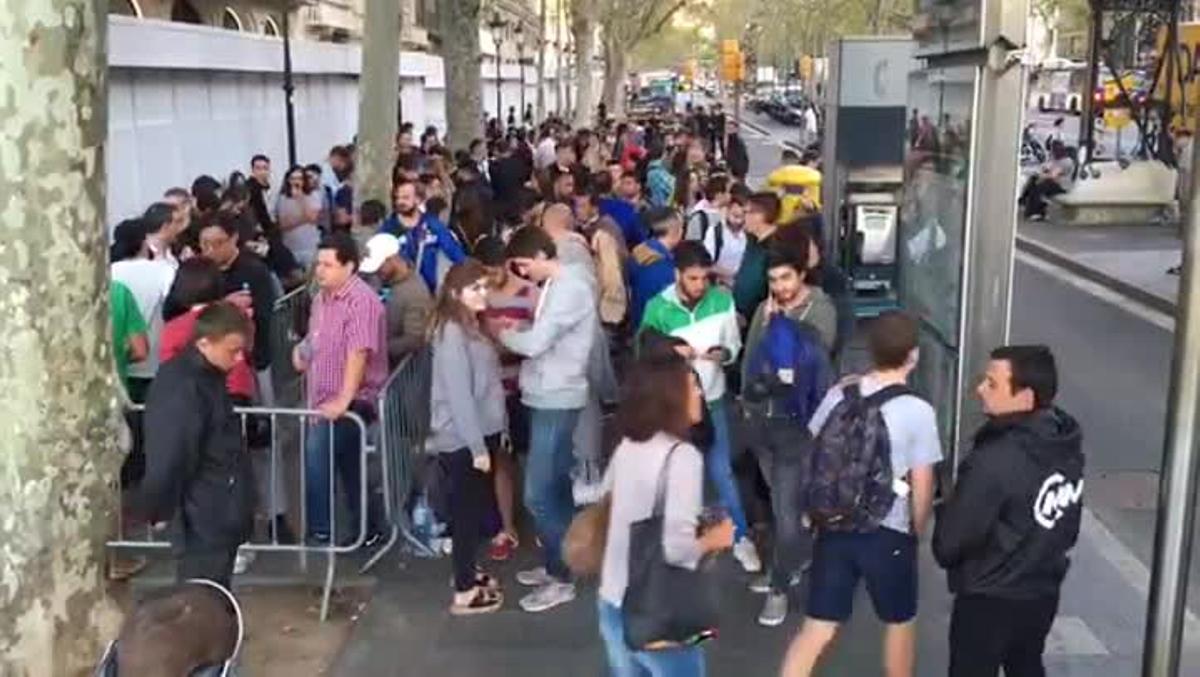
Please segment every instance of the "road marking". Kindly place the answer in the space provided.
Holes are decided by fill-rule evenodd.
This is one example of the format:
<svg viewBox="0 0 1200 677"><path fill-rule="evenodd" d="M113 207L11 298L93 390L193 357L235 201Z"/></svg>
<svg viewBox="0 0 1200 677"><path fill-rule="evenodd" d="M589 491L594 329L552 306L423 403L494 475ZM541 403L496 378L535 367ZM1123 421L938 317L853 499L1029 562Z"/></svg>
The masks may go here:
<svg viewBox="0 0 1200 677"><path fill-rule="evenodd" d="M1097 548L1101 555L1135 591L1142 600L1147 600L1149 595L1150 573L1149 568L1103 524L1090 509L1084 508L1082 514L1081 535ZM1185 644L1191 647L1200 642L1200 621L1190 608L1185 607L1184 626Z"/></svg>
<svg viewBox="0 0 1200 677"><path fill-rule="evenodd" d="M1040 271L1091 296L1131 314L1169 332L1173 332L1175 323L1171 316L1120 294L1100 284L1084 278L1061 267L1027 252L1017 250L1014 255L1017 261Z"/></svg>
<svg viewBox="0 0 1200 677"><path fill-rule="evenodd" d="M1111 653L1082 618L1075 616L1060 616L1055 618L1051 629L1046 639L1045 652L1046 656L1107 656Z"/></svg>

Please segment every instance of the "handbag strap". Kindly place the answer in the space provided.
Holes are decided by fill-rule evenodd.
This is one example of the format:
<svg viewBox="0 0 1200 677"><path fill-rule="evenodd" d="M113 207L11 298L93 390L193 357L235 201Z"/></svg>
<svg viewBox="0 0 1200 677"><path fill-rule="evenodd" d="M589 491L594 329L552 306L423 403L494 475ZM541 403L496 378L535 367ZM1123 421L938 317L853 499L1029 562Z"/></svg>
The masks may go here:
<svg viewBox="0 0 1200 677"><path fill-rule="evenodd" d="M665 510L665 503L668 485L667 481L671 459L674 453L682 442L675 442L668 451L656 483L655 503L652 513L653 517L661 517Z"/></svg>

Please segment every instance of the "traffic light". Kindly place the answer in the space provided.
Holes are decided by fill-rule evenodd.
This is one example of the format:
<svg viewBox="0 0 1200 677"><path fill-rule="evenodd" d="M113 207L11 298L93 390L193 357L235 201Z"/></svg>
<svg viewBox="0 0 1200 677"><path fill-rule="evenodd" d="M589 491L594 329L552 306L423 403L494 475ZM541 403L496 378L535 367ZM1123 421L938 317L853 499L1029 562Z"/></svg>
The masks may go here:
<svg viewBox="0 0 1200 677"><path fill-rule="evenodd" d="M733 39L726 39L722 41L720 54L721 60L721 78L730 82L739 82L745 79L745 69L744 58L737 40Z"/></svg>

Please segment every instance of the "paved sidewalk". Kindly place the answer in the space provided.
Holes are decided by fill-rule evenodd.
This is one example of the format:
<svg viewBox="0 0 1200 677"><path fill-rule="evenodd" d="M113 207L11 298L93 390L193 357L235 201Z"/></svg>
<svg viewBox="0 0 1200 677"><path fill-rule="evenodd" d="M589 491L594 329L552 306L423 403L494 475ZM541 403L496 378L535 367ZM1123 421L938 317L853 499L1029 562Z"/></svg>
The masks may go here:
<svg viewBox="0 0 1200 677"><path fill-rule="evenodd" d="M524 590L513 581L518 563L497 567L506 595L505 609L491 615L460 619L448 615L450 560L410 560L381 567L375 595L331 674L349 677L362 675L401 676L434 674L449 677L483 674L548 677L606 674L603 650L596 628L594 584L581 584L579 598L573 603L539 615L522 612L516 604ZM1138 586L1139 563L1112 557L1114 538L1089 514L1064 590L1060 611L1049 641L1046 661L1051 675L1088 677L1127 677L1139 671L1144 608L1144 578ZM796 594L787 624L777 629L762 628L754 621L763 598L746 590L748 579L727 556L720 567L725 586L721 637L706 646L710 675L775 675L787 645L800 623L803 589ZM927 542L922 544L920 611L918 622L918 676L946 674L950 603L943 574L932 561ZM852 619L819 674L827 675L878 675L881 630L861 589ZM1200 635L1192 618L1182 676L1200 677ZM521 566L528 565L533 553L524 551Z"/></svg>
<svg viewBox="0 0 1200 677"><path fill-rule="evenodd" d="M1046 222L1023 222L1018 225L1017 247L1140 302L1164 313L1173 314L1177 298L1179 277L1166 274L1167 269L1180 263L1182 255L1182 244L1174 226L1137 225L1131 226L1064 226Z"/></svg>

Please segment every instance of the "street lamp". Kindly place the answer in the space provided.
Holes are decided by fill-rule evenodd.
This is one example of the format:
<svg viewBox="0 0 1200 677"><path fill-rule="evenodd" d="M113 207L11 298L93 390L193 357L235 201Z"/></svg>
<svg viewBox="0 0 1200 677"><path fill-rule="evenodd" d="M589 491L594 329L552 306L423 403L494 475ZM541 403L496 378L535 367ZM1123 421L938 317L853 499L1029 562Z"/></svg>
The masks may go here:
<svg viewBox="0 0 1200 677"><path fill-rule="evenodd" d="M297 165L296 152L295 118L293 97L294 89L290 39L290 26L289 15L294 5L293 0L283 0L282 5L282 20L283 74L283 88L285 95L285 113L286 135L289 167Z"/></svg>
<svg viewBox="0 0 1200 677"><path fill-rule="evenodd" d="M496 117L497 121L502 123L503 115L501 85L501 49L503 42L503 31L508 27L508 22L501 18L499 12L493 12L492 16L487 25L491 31L495 47L496 77L495 87L496 89Z"/></svg>
<svg viewBox="0 0 1200 677"><path fill-rule="evenodd" d="M517 23L514 29L514 37L518 55L519 79L519 100L520 106L519 113L520 127L524 127L525 104L525 78L524 61L525 35L522 23Z"/></svg>

